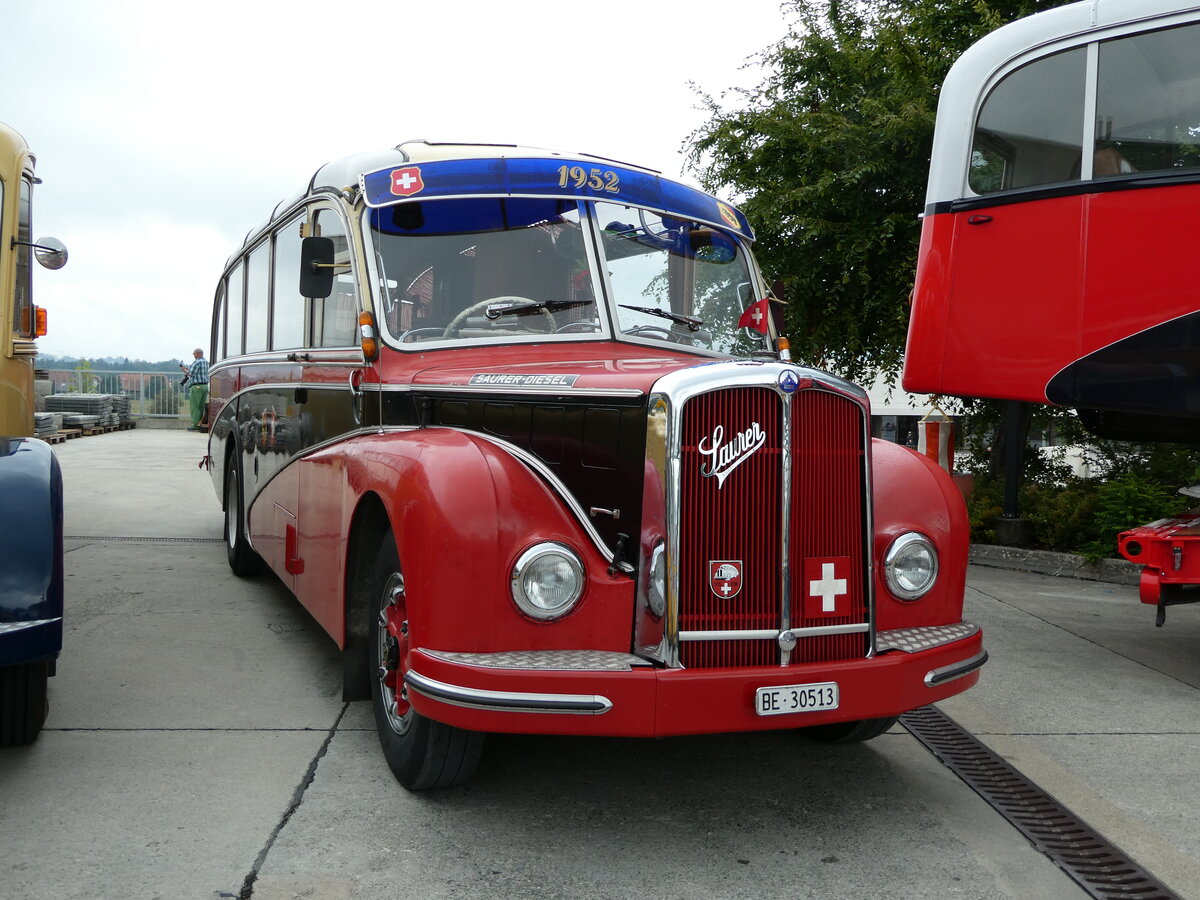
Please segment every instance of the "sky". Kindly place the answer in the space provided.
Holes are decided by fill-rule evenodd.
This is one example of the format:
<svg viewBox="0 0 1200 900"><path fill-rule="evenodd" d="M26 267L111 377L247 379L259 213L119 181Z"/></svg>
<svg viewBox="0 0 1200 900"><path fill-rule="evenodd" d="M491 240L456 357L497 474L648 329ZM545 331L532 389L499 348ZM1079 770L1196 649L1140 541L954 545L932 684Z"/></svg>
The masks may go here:
<svg viewBox="0 0 1200 900"><path fill-rule="evenodd" d="M69 247L69 264L56 272L35 267L34 302L48 310L49 332L38 344L43 354L161 360L190 357L193 348L208 345L213 294L226 260L281 199L298 194L316 169L333 158L388 148L408 139L510 143L596 155L648 167L693 185L697 179L685 170L685 140L707 120L699 91L719 97L762 81L757 55L789 31L788 5L776 0L694 4L639 0L581 3L574 0L445 0L417 3L412 0L214 0L185 4L176 0L58 0L8 5L5 48L0 57L0 119L23 135L38 158L33 220L35 237L55 236Z"/></svg>

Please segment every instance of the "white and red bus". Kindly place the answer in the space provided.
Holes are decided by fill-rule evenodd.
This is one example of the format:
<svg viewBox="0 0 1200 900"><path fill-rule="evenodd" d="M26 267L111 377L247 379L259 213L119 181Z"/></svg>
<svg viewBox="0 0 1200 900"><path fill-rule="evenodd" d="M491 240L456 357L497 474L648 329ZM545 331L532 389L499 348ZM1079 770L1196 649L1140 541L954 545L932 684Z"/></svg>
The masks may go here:
<svg viewBox="0 0 1200 900"><path fill-rule="evenodd" d="M1058 404L1078 408L1097 430L1119 438L1195 439L1200 406L1200 285L1191 268L1195 214L1200 203L1200 5L1172 0L1088 0L1040 13L996 30L965 52L947 76L939 103L904 378L907 390Z"/></svg>
<svg viewBox="0 0 1200 900"><path fill-rule="evenodd" d="M949 72L940 97L903 380L909 391L1049 403L1075 408L1093 433L1113 439L1194 442L1200 439L1200 283L1193 264L1196 215L1200 214L1200 4L1178 0L1091 0L1049 10L1002 27L967 50ZM1159 580L1200 581L1200 544L1189 555L1175 549L1186 533L1175 528L1143 574L1142 600L1162 606ZM1146 564L1146 542L1123 539L1120 547L1129 559Z"/></svg>
<svg viewBox="0 0 1200 900"><path fill-rule="evenodd" d="M486 732L639 736L804 728L822 740L862 740L884 732L901 713L968 689L986 659L979 628L961 618L968 532L962 498L943 469L903 447L871 440L867 394L836 377L793 364L781 350L745 216L727 203L646 169L594 157L507 146L413 143L329 163L249 236L220 277L213 317L209 454L215 489L224 506L229 562L239 575L269 566L343 650L345 697L372 700L384 755L400 782L413 790L447 786L470 776Z"/></svg>

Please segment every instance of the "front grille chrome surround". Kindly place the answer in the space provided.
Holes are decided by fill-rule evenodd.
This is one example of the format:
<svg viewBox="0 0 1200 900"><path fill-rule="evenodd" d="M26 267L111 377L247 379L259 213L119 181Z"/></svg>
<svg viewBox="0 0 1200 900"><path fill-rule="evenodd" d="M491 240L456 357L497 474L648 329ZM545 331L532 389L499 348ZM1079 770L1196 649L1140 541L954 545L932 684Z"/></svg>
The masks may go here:
<svg viewBox="0 0 1200 900"><path fill-rule="evenodd" d="M646 558L659 542L666 547L666 612L658 617L648 612L644 578L640 584L636 642L638 652L675 669L787 665L868 657L874 654L874 606L871 511L869 402L862 389L827 374L783 363L741 361L709 364L675 372L659 380L649 397L647 425L647 476L641 549ZM838 588L849 595L851 614L827 618L802 615L805 558L817 565L832 558L838 564ZM719 597L713 581L723 559L744 574Z"/></svg>

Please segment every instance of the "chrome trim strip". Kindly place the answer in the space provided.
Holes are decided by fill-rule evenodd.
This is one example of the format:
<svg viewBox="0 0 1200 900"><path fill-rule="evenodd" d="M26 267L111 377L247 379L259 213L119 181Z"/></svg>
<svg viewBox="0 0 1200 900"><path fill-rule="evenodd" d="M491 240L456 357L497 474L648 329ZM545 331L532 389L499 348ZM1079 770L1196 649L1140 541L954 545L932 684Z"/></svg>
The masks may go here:
<svg viewBox="0 0 1200 900"><path fill-rule="evenodd" d="M458 393L479 394L496 393L508 395L515 394L537 396L564 396L610 397L636 399L644 397L646 393L638 389L614 389L559 387L554 388L524 387L505 385L406 384L402 385L369 383L362 386L363 391L399 392L410 393Z"/></svg>
<svg viewBox="0 0 1200 900"><path fill-rule="evenodd" d="M6 635L15 633L33 628L62 622L62 617L55 617L55 618L13 622L0 623L0 635Z"/></svg>
<svg viewBox="0 0 1200 900"><path fill-rule="evenodd" d="M532 693L520 692L494 691L447 684L424 676L414 671L405 673L405 684L411 689L433 700L461 707L479 710L553 714L601 715L610 710L613 705L609 699L600 695Z"/></svg>
<svg viewBox="0 0 1200 900"><path fill-rule="evenodd" d="M986 650L982 650L977 654L966 660L932 670L925 675L924 682L926 687L933 688L965 676L975 671L984 665L988 659L988 654Z"/></svg>
<svg viewBox="0 0 1200 900"><path fill-rule="evenodd" d="M421 652L427 656L451 663L489 668L521 670L596 671L629 671L636 667L647 667L653 665L647 660L625 652L592 650L536 650L477 653L432 650L420 647Z"/></svg>
<svg viewBox="0 0 1200 900"><path fill-rule="evenodd" d="M780 481L781 499L779 512L780 518L781 563L780 580L781 596L779 634L788 630L792 617L791 588L793 580L791 562L791 512L793 494L792 475L793 454L792 449L792 405L795 392L791 394L782 393L781 416L781 438ZM788 667L795 643L780 643L780 667Z"/></svg>
<svg viewBox="0 0 1200 900"><path fill-rule="evenodd" d="M575 516L583 529L607 563L612 564L614 555L590 521L587 513L562 482L547 465L534 455L515 445L493 436L481 432L454 426L437 426L448 430L457 431L488 442L507 452L525 464L543 479L559 496ZM634 570L627 562L623 568L628 574Z"/></svg>
<svg viewBox="0 0 1200 900"><path fill-rule="evenodd" d="M212 374L226 369L270 365L302 366L306 364L320 364L324 365L339 364L360 367L367 367L360 346L348 346L343 348L301 348L285 351L267 351L251 354L240 354L223 357L221 360L210 365L210 379ZM293 354L305 353L309 355L308 359L287 359L288 353Z"/></svg>
<svg viewBox="0 0 1200 900"><path fill-rule="evenodd" d="M758 640L776 640L783 634L790 634L796 638L817 637L841 634L864 633L870 629L870 624L865 622L842 625L826 626L816 626L805 628L791 628L778 631L772 629L731 631L680 631L678 638L681 642L686 641Z"/></svg>

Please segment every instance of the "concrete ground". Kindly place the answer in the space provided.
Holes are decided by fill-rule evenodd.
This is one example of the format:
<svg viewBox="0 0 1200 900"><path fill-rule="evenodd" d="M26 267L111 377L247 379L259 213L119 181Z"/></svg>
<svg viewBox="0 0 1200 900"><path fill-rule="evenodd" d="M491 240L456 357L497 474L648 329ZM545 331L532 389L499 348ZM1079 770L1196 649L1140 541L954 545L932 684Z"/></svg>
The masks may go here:
<svg viewBox="0 0 1200 900"><path fill-rule="evenodd" d="M201 433L138 429L58 444L67 494L66 635L45 732L32 747L0 750L0 898L634 898L868 898L872 897L1071 898L1085 894L900 727L864 745L828 748L787 733L660 740L492 737L477 777L465 787L415 796L396 785L379 752L368 704L340 701L340 660L333 644L274 578L235 579L225 563L219 504L201 462L207 441ZM966 615L984 626L991 659L978 686L940 706L1184 897L1200 898L1200 702L1200 606L1172 608L1161 630L1132 587L976 566L970 568Z"/></svg>

